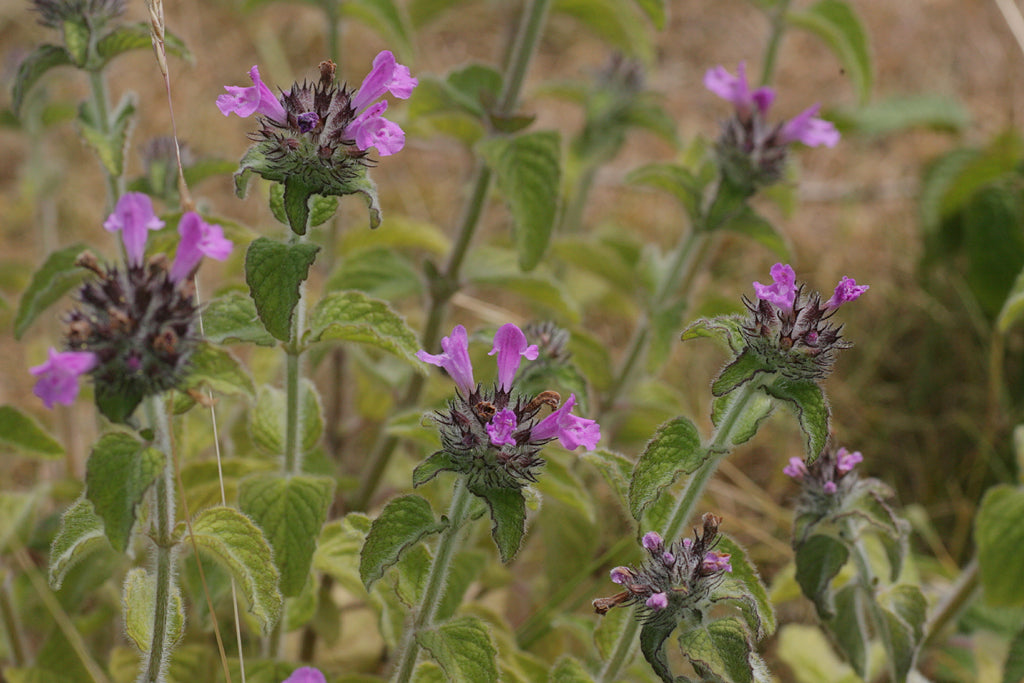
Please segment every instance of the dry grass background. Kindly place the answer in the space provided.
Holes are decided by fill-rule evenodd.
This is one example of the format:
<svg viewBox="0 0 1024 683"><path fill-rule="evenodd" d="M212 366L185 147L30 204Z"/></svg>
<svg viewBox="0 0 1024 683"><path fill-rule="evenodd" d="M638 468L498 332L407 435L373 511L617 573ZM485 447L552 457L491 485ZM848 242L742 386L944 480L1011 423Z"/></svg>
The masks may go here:
<svg viewBox="0 0 1024 683"><path fill-rule="evenodd" d="M801 278L824 290L845 274L872 285L870 294L842 314L856 347L844 356L829 383L840 441L865 452L868 470L896 482L904 500L922 503L943 531L950 554L967 553L970 514L983 482L990 481L993 452L1005 452L1009 421L988 412L983 341L956 305L921 290L917 264L922 249L915 206L923 164L956 144L983 144L998 132L1018 125L1024 60L995 5L987 0L859 0L855 4L871 38L876 69L875 97L933 92L959 100L971 112L971 125L958 136L921 129L879 138L847 136L835 150L800 150L797 192L801 200L792 216L774 214L793 247L793 262ZM265 81L283 85L311 75L327 53L321 12L311 4L275 2L245 14L230 0L164 0L168 29L183 38L195 54L194 67L173 58L171 86L179 133L197 155L237 159L246 147L249 123L221 116L212 103L224 84L247 84L246 70L259 62ZM104 186L97 164L66 123L29 140L18 131L0 130L0 284L12 308L25 277L50 248L82 240L113 248L100 226L104 215ZM746 60L756 74L769 26L744 0L670 1L670 25L659 36L649 86L663 94L684 141L696 135L714 136L727 107L700 86L706 68ZM453 230L472 159L446 139L409 137L407 149L374 170L386 215L405 214ZM615 163L601 172L585 220L588 224L615 223L667 246L681 228L681 215L669 200L621 184L626 172L646 162L671 159L674 152L656 137L637 133ZM472 60L495 63L508 36L516 2L468 2L416 36L416 54L401 56L416 74L439 74ZM580 117L572 107L532 96L531 85L545 78L586 76L604 65L610 50L567 17L553 16L527 83L523 110L538 115L538 126L573 131ZM816 100L828 107L854 105L855 97L834 56L814 38L793 30L782 44L776 82L778 115L791 115ZM759 438L713 492L724 512L752 504L772 531L781 525L774 503L789 494L779 468L799 441L784 430L785 438ZM150 52L141 51L117 60L109 72L113 98L129 90L138 94L141 118L132 138L135 144L170 130L162 83ZM697 280L702 290L738 297L754 279L764 278L774 257L750 242L725 241L714 265ZM41 412L31 397L27 366L40 361L51 338L40 323L24 344L0 337L0 400ZM14 66L27 49L54 38L28 13L26 1L0 1L0 53L6 105ZM194 193L212 212L258 228L269 221L263 202L236 200L228 176L194 187ZM359 23L345 23L340 73L357 83L385 42ZM665 370L682 387L708 385L720 357L679 347ZM53 99L85 97L84 79L70 70L58 70L44 81ZM55 413L82 449L89 443L89 406ZM594 319L585 322L617 346L625 337ZM356 230L363 226L362 203L344 201ZM488 212L488 230L503 230L503 212ZM131 0L129 19L144 20L143 0ZM997 447L976 444L979 433L996 435ZM142 165L133 150L128 176L138 175ZM27 477L33 472L12 466L2 476ZM768 497L748 496L751 483L769 490ZM1009 341L1009 353L1019 355L1020 339Z"/></svg>

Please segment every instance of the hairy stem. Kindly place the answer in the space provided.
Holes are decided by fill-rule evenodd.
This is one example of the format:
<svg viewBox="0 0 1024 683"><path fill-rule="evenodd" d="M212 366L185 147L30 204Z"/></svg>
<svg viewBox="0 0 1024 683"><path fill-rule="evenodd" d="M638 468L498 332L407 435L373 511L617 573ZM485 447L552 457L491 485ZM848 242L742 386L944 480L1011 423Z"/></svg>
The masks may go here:
<svg viewBox="0 0 1024 683"><path fill-rule="evenodd" d="M405 631L398 665L392 678L393 683L408 683L411 679L419 653L419 645L416 639L417 634L431 626L443 597L451 562L457 549L461 530L468 519L472 498L464 481L460 476L455 485L448 515L449 524L442 533L436 549L421 601L414 615L412 623Z"/></svg>
<svg viewBox="0 0 1024 683"><path fill-rule="evenodd" d="M420 341L425 349L434 348L439 340L448 302L459 289L459 277L462 265L480 221L492 177L490 169L481 160L477 165L471 191L464 208L455 240L444 269L432 285L426 324ZM526 73L542 32L551 0L531 0L521 16L515 42L503 75L503 87L495 114L499 115L513 113L519 98ZM349 510L364 510L371 502L398 442L394 436L384 436L378 442L362 475L360 485L349 502ZM418 375L411 380L408 390L398 405L399 410L411 408L417 403L424 383L423 378Z"/></svg>
<svg viewBox="0 0 1024 683"><path fill-rule="evenodd" d="M720 464L731 450L730 438L736 424L747 408L751 398L761 385L754 380L750 381L736 389L737 396L721 419L706 447L708 458L686 483L685 488L680 495L665 526L659 531L665 539L674 539L679 536L691 516L707 485ZM634 648L639 622L630 620L616 642L611 656L605 663L597 679L598 683L611 683L619 678L621 670Z"/></svg>
<svg viewBox="0 0 1024 683"><path fill-rule="evenodd" d="M976 556L963 570L949 593L942 598L935 610L926 623L922 640L922 648L926 648L934 644L947 626L957 618L967 604L975 597L980 586L979 577L979 565Z"/></svg>
<svg viewBox="0 0 1024 683"><path fill-rule="evenodd" d="M110 117L109 97L104 74L100 71L90 71L89 76L91 96L91 105L101 132L108 137L112 131ZM112 209L117 200L123 193L123 179L110 174L104 163L100 162L101 168L103 168L108 190L108 208Z"/></svg>
<svg viewBox="0 0 1024 683"><path fill-rule="evenodd" d="M145 668L139 680L148 683L156 683L165 681L171 644L166 641L168 625L173 606L173 597L175 592L174 545L172 534L175 518L175 507L173 469L173 455L171 446L169 421L162 395L148 397L145 401L146 414L154 433L154 444L165 456L166 460L163 470L156 480L154 488L155 509L153 517L154 563L156 570L156 591L151 642Z"/></svg>
<svg viewBox="0 0 1024 683"><path fill-rule="evenodd" d="M301 440L303 413L301 396L302 340L306 324L306 282L301 282L299 288L299 298L293 311L289 342L285 347L286 356L285 373L286 410L285 421L285 438L283 468L285 474L297 474L301 472L303 456ZM292 234L290 239L293 244L305 241L305 237Z"/></svg>

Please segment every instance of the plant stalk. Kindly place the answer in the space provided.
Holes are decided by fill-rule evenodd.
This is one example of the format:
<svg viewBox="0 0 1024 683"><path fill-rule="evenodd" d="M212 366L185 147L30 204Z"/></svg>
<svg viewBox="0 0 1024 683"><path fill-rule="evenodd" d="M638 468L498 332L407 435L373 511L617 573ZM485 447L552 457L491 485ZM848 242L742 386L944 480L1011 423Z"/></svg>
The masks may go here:
<svg viewBox="0 0 1024 683"><path fill-rule="evenodd" d="M419 651L419 645L416 639L417 634L431 626L443 597L451 562L457 549L460 533L465 524L468 520L472 498L463 478L459 477L455 484L448 514L449 524L442 533L433 559L421 601L410 625L405 632L398 665L392 678L393 683L408 683L414 671Z"/></svg>
<svg viewBox="0 0 1024 683"><path fill-rule="evenodd" d="M770 83L773 77L782 40L787 27L785 18L791 0L781 0L773 9L770 15L771 30L766 48L760 83L763 87Z"/></svg>
<svg viewBox="0 0 1024 683"><path fill-rule="evenodd" d="M934 644L947 626L958 617L964 608L975 596L980 586L978 561L975 556L960 574L950 593L944 596L926 623L922 640L922 649L929 647Z"/></svg>
<svg viewBox="0 0 1024 683"><path fill-rule="evenodd" d="M0 584L0 616L8 640L11 663L14 667L24 666L27 662L25 644L22 637L23 632L17 609L14 603L11 589L10 574L5 571L4 575Z"/></svg>
<svg viewBox="0 0 1024 683"><path fill-rule="evenodd" d="M88 71L91 93L91 104L101 131L107 138L111 133L110 109L108 91L103 73L99 71ZM123 192L123 184L122 179L112 175L103 162L97 159L103 169L108 191L108 209L112 209Z"/></svg>

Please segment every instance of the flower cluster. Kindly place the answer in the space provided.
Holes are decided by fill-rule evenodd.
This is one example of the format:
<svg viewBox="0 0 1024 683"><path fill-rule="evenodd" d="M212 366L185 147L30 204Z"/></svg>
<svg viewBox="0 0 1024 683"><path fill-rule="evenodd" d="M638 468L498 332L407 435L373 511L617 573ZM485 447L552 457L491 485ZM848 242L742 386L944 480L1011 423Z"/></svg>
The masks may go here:
<svg viewBox="0 0 1024 683"><path fill-rule="evenodd" d="M743 298L750 315L741 330L749 348L760 357L766 367L793 379L817 379L826 376L834 363L836 351L851 346L840 335L841 329L829 321L841 304L855 300L869 289L868 285L857 285L855 280L844 276L837 286L831 298L823 304L819 293L805 294L802 285L796 285L794 270L788 264L776 263L770 270L774 282L768 286L754 281L756 301Z"/></svg>
<svg viewBox="0 0 1024 683"><path fill-rule="evenodd" d="M598 614L606 614L612 607L638 604L642 606L640 617L645 620L660 618L662 612L676 618L683 610L701 606L709 598L712 591L722 580L725 573L731 572L730 555L715 551L721 518L711 513L705 513L702 519L703 527L702 533L694 533L694 538L683 538L668 546L657 532L649 532L642 537L642 545L648 554L639 568L620 566L611 570L611 580L626 589L612 597L595 599L593 604Z"/></svg>
<svg viewBox="0 0 1024 683"><path fill-rule="evenodd" d="M497 330L490 355L497 355L497 382L490 388L475 383L468 351L468 334L462 325L455 326L451 335L442 339L442 353L434 355L422 350L417 353L419 360L444 368L456 384L458 393L447 409L435 412L432 418L439 427L443 452L448 455L450 466L443 468L467 475L472 483L492 487L517 489L536 480L535 470L544 464L538 453L544 445L556 438L569 450L582 446L589 450L594 450L601 436L597 422L571 414L577 400L574 393L560 405L561 397L555 391L542 391L533 396L527 396L516 390L515 381L522 359L536 360L539 353L537 345L529 344L523 331L514 324L506 324ZM545 404L553 410L546 417L539 417Z"/></svg>
<svg viewBox="0 0 1024 683"><path fill-rule="evenodd" d="M783 472L790 477L800 482L804 491L812 498L835 497L840 488L850 489L856 481L856 475L852 473L857 464L864 460L860 451L850 452L843 446L836 451L828 447L815 462L808 467L800 457L791 457Z"/></svg>
<svg viewBox="0 0 1024 683"><path fill-rule="evenodd" d="M721 66L709 70L704 76L704 84L711 92L731 102L735 108L734 116L724 122L722 133L715 146L725 174L738 185L746 187L773 183L781 177L789 145L797 141L809 146L835 147L841 136L832 124L816 116L820 105L813 105L788 121L772 124L767 123L766 117L775 97L774 91L766 86L751 90L746 77L745 64L741 61L734 76Z"/></svg>
<svg viewBox="0 0 1024 683"><path fill-rule="evenodd" d="M121 15L124 11L125 0L32 0L33 9L40 14L39 20L41 24L51 28L61 29L65 21L73 21L95 27Z"/></svg>
<svg viewBox="0 0 1024 683"><path fill-rule="evenodd" d="M102 266L90 252L84 252L77 263L98 276L82 285L75 296L80 304L67 315L66 352L50 350L47 362L29 370L39 378L33 391L50 408L56 403L69 404L77 397L79 376L88 373L95 379L97 407L112 421L125 421L143 397L175 387L184 376L196 344L194 287L191 278L204 255L221 261L229 255L233 244L224 237L220 226L206 224L196 212L185 212L177 226L181 238L174 261L168 266L163 254L144 259L148 231L161 228L164 222L155 216L150 198L137 192L124 195L104 224L108 231L120 233L126 257L125 269Z"/></svg>

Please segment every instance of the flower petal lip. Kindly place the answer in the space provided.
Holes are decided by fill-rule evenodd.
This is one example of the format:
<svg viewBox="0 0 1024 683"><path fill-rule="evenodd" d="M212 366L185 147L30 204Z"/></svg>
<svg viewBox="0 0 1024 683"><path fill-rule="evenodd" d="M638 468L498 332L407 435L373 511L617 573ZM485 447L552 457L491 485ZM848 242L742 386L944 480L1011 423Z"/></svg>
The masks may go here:
<svg viewBox="0 0 1024 683"><path fill-rule="evenodd" d="M358 113L388 92L401 99L406 99L410 97L413 89L418 85L418 79L412 77L408 67L398 64L393 54L387 49L377 54L373 61L373 65L370 72L366 76L352 100L352 105Z"/></svg>
<svg viewBox="0 0 1024 683"><path fill-rule="evenodd" d="M94 353L77 351L59 352L51 347L48 352L48 360L43 364L29 368L29 372L39 378L32 392L42 400L48 409L52 409L55 403L71 406L79 392L78 378L95 367L99 359Z"/></svg>
<svg viewBox="0 0 1024 683"><path fill-rule="evenodd" d="M380 156L388 156L402 150L405 143L405 134L399 125L382 116L383 112L387 110L387 102L378 102L357 116L347 127L345 131L346 137L354 139L358 148L363 151L375 146Z"/></svg>
<svg viewBox="0 0 1024 683"><path fill-rule="evenodd" d="M223 236L222 226L207 224L198 213L190 211L183 214L179 222L178 231L181 238L170 273L171 280L177 282L189 276L198 265L203 256L222 261L229 257L234 244Z"/></svg>
<svg viewBox="0 0 1024 683"><path fill-rule="evenodd" d="M512 435L518 425L515 413L511 410L507 408L496 413L486 427L492 445L499 447L503 445L516 445L516 440Z"/></svg>
<svg viewBox="0 0 1024 683"><path fill-rule="evenodd" d="M498 329L495 334L493 348L487 355L493 355L497 354L498 378L499 387L504 391L509 391L518 368L523 357L533 361L538 357L539 351L537 345L530 345L525 335L519 327L511 323L507 323Z"/></svg>
<svg viewBox="0 0 1024 683"><path fill-rule="evenodd" d="M713 93L731 102L743 116L750 114L751 106L755 106L762 115L766 114L774 100L775 95L773 90L768 87L760 87L750 92L745 69L745 62L740 62L737 67L737 76L733 75L720 65L708 70L705 74L703 81L706 88Z"/></svg>
<svg viewBox="0 0 1024 683"><path fill-rule="evenodd" d="M775 263L770 270L774 282L770 285L765 285L755 281L753 285L758 299L764 300L777 306L782 309L792 308L795 298L797 289L795 283L795 272L789 264Z"/></svg>
<svg viewBox="0 0 1024 683"><path fill-rule="evenodd" d="M841 305L855 300L865 293L871 287L868 285L858 285L854 279L844 276L837 285L834 291L833 295L825 305L827 308L837 308Z"/></svg>
<svg viewBox="0 0 1024 683"><path fill-rule="evenodd" d="M153 209L152 201L147 194L136 192L124 193L118 201L113 212L108 216L103 225L108 232L120 232L125 251L130 265L141 265L144 260L148 231L160 229L165 223L157 217Z"/></svg>
<svg viewBox="0 0 1024 683"><path fill-rule="evenodd" d="M323 673L314 667L300 667L293 671L291 675L281 683L327 683Z"/></svg>
<svg viewBox="0 0 1024 683"><path fill-rule="evenodd" d="M263 83L260 76L258 66L254 65L249 71L249 75L254 84L250 87L224 86L228 94L218 96L216 102L218 108L226 117L233 113L244 119L257 112L266 116L276 121L283 122L287 121L287 115L281 103L268 86Z"/></svg>
<svg viewBox="0 0 1024 683"><path fill-rule="evenodd" d="M532 428L531 433L531 440L544 440L558 437L562 446L569 450L573 450L581 445L591 451L595 449L600 439L600 427L595 420L583 418L574 415L570 413L576 402L575 394L571 394L569 398L557 409Z"/></svg>
<svg viewBox="0 0 1024 683"><path fill-rule="evenodd" d="M818 146L835 147L841 136L832 123L815 116L821 107L816 103L782 125L779 134L782 142L787 143L798 141L812 147Z"/></svg>
<svg viewBox="0 0 1024 683"><path fill-rule="evenodd" d="M437 355L421 350L416 353L417 358L424 362L441 367L447 371L460 390L466 395L470 394L476 387L471 363L468 353L468 337L465 327L458 324L452 331L450 336L442 338L441 344L443 352Z"/></svg>

